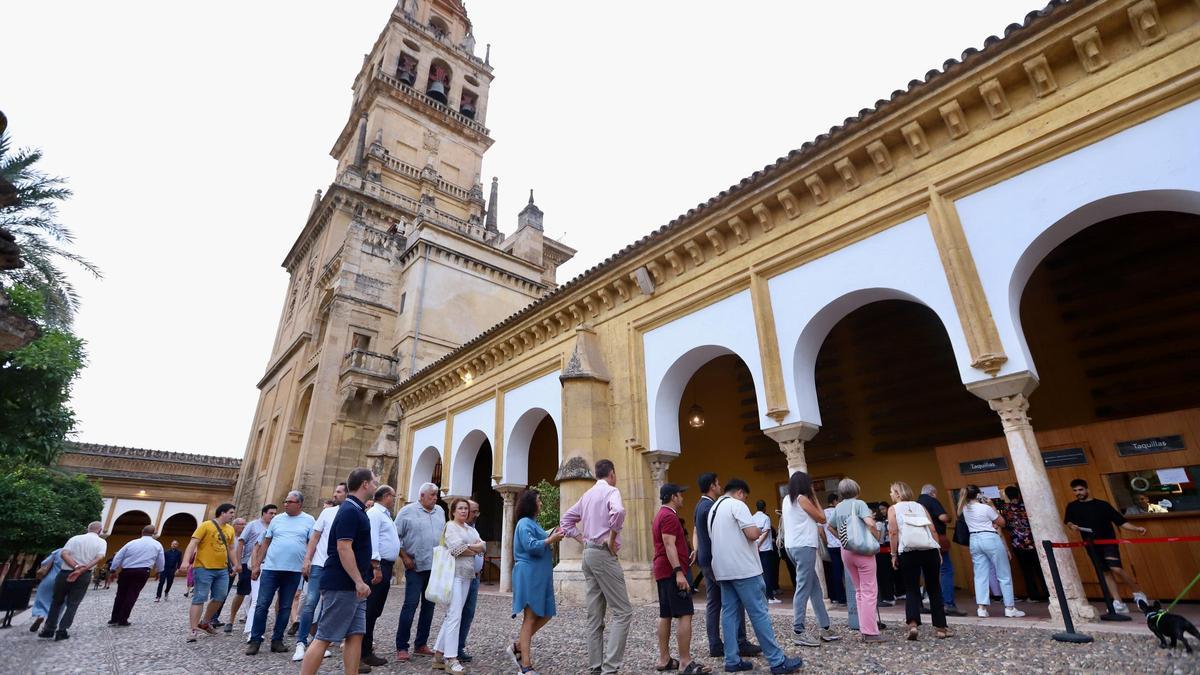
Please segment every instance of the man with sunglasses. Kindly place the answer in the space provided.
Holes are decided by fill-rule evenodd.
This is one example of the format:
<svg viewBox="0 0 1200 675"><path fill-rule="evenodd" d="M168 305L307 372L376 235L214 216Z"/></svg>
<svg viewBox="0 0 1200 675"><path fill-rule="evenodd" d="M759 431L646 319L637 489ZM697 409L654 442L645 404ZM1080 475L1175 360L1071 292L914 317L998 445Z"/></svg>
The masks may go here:
<svg viewBox="0 0 1200 675"><path fill-rule="evenodd" d="M252 578L259 580L259 590L256 598L251 636L245 652L248 656L257 654L264 638L267 614L278 592L279 600L270 647L272 652L287 652L283 639L294 598L302 579L302 570L309 537L315 523L314 517L302 512L303 496L299 491L290 491L283 503L284 513L274 516L263 535L262 542L253 556L251 570Z"/></svg>

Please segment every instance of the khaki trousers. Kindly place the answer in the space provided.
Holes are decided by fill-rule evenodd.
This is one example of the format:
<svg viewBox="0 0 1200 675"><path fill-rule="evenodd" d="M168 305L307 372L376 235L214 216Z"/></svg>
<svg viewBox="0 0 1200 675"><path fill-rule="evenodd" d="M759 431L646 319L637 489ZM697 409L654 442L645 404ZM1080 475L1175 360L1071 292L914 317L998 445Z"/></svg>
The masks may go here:
<svg viewBox="0 0 1200 675"><path fill-rule="evenodd" d="M582 571L586 583L589 671L609 675L617 673L621 667L632 615L632 611L619 558L606 549L584 548L582 558ZM612 624L607 641L604 640L605 616L607 609L612 611Z"/></svg>

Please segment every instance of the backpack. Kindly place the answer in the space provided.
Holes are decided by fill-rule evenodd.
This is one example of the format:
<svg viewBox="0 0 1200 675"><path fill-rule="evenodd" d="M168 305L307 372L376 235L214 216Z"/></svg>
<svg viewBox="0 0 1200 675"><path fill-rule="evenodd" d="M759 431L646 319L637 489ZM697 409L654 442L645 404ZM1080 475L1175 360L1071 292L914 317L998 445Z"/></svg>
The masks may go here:
<svg viewBox="0 0 1200 675"><path fill-rule="evenodd" d="M895 505L895 512L899 533L899 551L940 549L940 545L932 532L932 524L924 508L915 502L902 502Z"/></svg>

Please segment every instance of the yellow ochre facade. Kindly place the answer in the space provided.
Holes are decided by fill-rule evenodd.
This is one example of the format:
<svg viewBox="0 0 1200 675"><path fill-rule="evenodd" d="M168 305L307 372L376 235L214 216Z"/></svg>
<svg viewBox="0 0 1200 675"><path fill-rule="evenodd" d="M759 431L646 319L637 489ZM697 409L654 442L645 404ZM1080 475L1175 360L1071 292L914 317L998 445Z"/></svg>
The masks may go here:
<svg viewBox="0 0 1200 675"><path fill-rule="evenodd" d="M667 480L691 486L685 511L690 514L700 471L743 477L774 512L789 471L808 470L826 491L842 476L858 479L867 499L885 499L892 480L935 485L944 504L967 483L1021 487L1036 539L1064 541L1065 471L1087 470L1094 494L1124 507L1140 471L1193 479L1152 483L1176 504L1152 529L1193 527L1200 431L1194 372L1196 280L1188 262L1200 241L1200 3L1190 0L1097 2L1055 2L972 51L676 219L563 286L543 289L526 307L405 374L377 394L396 415L394 438L376 445L388 480L407 498L424 481L436 479L447 494L497 497L501 588L508 584L513 495L541 478L559 482L565 507L590 486L593 461L612 458L628 512L622 559L633 596L652 599L650 521L658 507L657 486ZM1085 598L1091 579L1068 551L1055 555L1075 618L1095 617ZM581 594L578 546L564 541L555 579L562 598ZM1054 469L1041 444L1054 435L1054 447L1080 448L1076 465ZM1002 457L1000 473L973 473L972 461ZM1189 560L1198 551L1178 549L1169 553ZM689 425L692 411L701 411L703 426Z"/></svg>

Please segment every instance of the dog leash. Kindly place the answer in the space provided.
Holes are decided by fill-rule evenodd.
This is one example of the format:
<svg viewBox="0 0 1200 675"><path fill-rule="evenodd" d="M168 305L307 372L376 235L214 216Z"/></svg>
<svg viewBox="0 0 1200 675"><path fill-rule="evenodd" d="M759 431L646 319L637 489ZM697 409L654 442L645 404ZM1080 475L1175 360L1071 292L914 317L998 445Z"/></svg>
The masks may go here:
<svg viewBox="0 0 1200 675"><path fill-rule="evenodd" d="M1182 590L1166 609L1165 611L1169 613L1174 607L1200 579L1200 572L1198 572L1191 582Z"/></svg>

